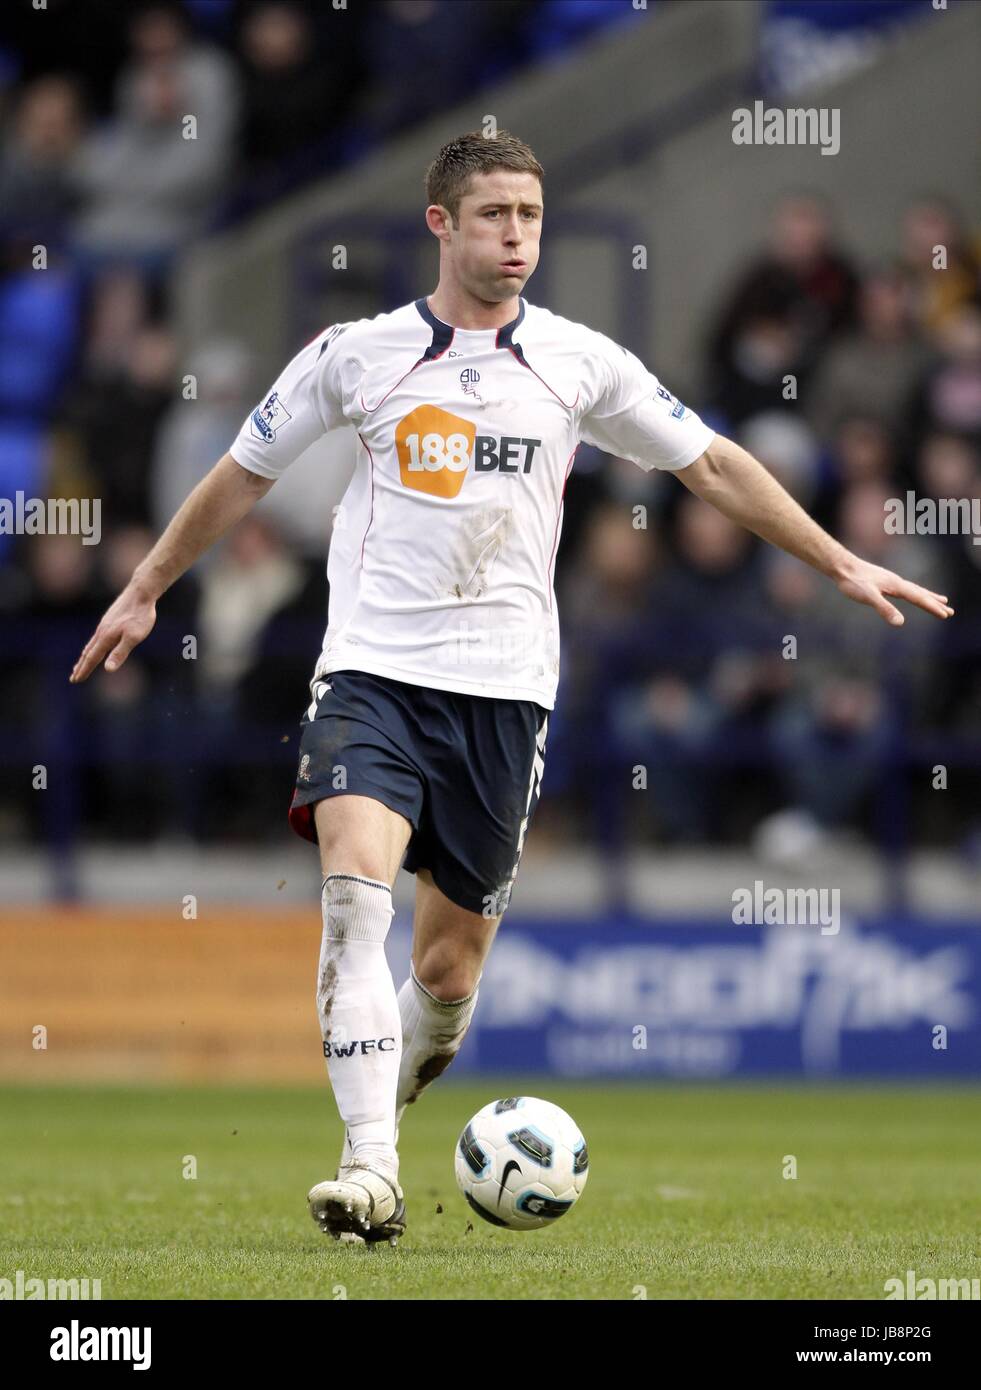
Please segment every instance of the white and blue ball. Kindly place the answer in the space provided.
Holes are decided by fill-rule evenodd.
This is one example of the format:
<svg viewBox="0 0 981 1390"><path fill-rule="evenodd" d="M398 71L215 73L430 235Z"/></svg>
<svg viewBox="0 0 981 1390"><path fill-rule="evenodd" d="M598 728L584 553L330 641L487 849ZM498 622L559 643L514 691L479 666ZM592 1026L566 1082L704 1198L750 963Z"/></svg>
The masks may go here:
<svg viewBox="0 0 981 1390"><path fill-rule="evenodd" d="M455 1151L455 1172L458 1186L471 1208L488 1223L515 1230L528 1230L552 1225L570 1210L581 1195L588 1175L588 1156L585 1139L572 1118L558 1106L539 1098L524 1096L492 1101L477 1112L462 1132Z"/></svg>

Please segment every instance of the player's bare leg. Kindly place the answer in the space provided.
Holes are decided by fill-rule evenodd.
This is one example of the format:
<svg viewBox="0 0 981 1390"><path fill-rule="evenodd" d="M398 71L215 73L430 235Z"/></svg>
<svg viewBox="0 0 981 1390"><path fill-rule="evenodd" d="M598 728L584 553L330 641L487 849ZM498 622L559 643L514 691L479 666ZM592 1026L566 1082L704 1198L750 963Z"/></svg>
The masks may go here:
<svg viewBox="0 0 981 1390"><path fill-rule="evenodd" d="M404 1228L404 1202L398 1182L398 1159L395 1144L395 1117L402 1035L398 1001L383 947L392 919L391 889L412 830L407 819L370 797L346 794L318 801L315 814L323 874L323 937L318 978L317 1003L330 1079L350 1148L335 1179L315 1185L308 1195L311 1213L321 1229L332 1235L394 1241Z"/></svg>

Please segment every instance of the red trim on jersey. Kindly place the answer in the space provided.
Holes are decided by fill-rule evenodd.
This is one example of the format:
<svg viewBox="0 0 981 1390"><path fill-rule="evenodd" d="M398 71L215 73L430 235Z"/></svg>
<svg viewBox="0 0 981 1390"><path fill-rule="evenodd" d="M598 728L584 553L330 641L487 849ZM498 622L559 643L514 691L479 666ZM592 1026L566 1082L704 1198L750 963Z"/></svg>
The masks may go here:
<svg viewBox="0 0 981 1390"><path fill-rule="evenodd" d="M455 328L445 349L431 358L424 356L417 360L410 369L399 378L375 406L369 408L364 401L363 392L360 393L362 408L367 413L373 413L378 410L392 392L418 367L428 361L433 362L438 361L449 349L452 345L453 337L455 333Z"/></svg>
<svg viewBox="0 0 981 1390"><path fill-rule="evenodd" d="M369 447L359 431L358 436L369 455L370 465L369 475L371 484L369 520L362 541L360 560L363 569L364 547L365 541L373 519L373 456Z"/></svg>
<svg viewBox="0 0 981 1390"><path fill-rule="evenodd" d="M577 391L576 399L570 404L566 403L558 394L540 375L526 360L515 351L514 347L509 345L507 349L521 365L532 371L536 377L556 398L567 409L574 409L580 398L581 390Z"/></svg>
<svg viewBox="0 0 981 1390"><path fill-rule="evenodd" d="M554 590L552 583L552 565L556 551L559 527L563 511L564 491L573 467L575 455L578 450L578 443L570 458L567 468L563 485L553 538L553 544L547 572L547 576L549 587L549 612L551 613L553 604Z"/></svg>

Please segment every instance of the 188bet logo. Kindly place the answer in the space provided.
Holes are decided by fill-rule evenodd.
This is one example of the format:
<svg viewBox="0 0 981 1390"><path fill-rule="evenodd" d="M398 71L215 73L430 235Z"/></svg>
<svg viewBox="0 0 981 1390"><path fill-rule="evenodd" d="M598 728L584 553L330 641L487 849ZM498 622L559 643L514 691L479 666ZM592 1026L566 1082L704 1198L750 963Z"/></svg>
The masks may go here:
<svg viewBox="0 0 981 1390"><path fill-rule="evenodd" d="M465 476L472 463L475 472L528 473L541 440L502 436L477 435L474 424L436 406L426 405L416 408L400 422L396 430L396 443L401 481L407 487L440 497L451 498L459 494Z"/></svg>

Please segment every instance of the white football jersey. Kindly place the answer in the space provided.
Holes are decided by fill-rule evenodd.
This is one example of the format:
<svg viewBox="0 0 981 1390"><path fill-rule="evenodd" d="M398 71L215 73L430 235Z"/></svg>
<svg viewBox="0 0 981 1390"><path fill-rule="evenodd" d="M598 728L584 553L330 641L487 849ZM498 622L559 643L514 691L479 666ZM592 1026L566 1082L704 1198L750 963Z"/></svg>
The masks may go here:
<svg viewBox="0 0 981 1390"><path fill-rule="evenodd" d="M644 467L680 470L706 451L714 432L661 385L636 356L602 334L521 299L517 318L501 329L461 330L436 319L424 297L390 313L332 326L294 357L243 426L230 451L240 466L274 479L325 431L351 424L360 439L356 468L337 513L328 558L329 604L327 632L311 684L335 670L356 669L418 685L485 696L529 700L553 709L559 674L559 624L552 581L562 525L564 491L580 440Z"/></svg>

